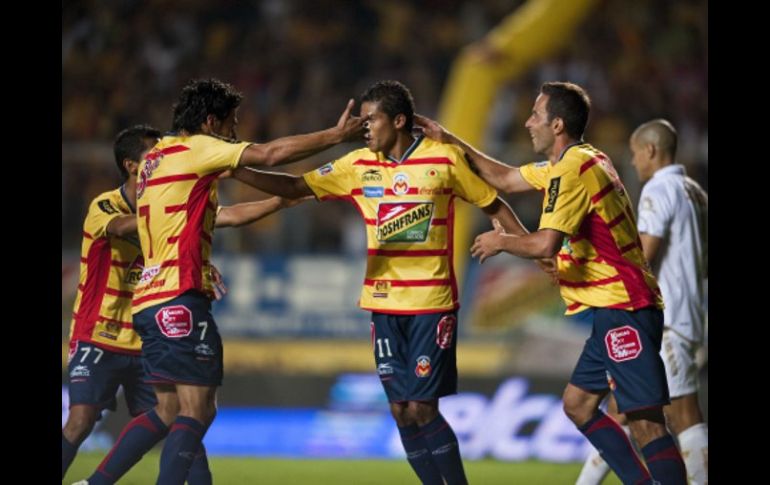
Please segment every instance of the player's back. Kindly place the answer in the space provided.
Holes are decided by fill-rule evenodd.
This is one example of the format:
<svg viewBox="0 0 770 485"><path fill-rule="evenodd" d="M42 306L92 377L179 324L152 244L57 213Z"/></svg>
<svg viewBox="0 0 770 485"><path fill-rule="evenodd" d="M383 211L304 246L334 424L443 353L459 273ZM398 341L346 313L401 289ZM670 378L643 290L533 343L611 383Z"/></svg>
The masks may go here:
<svg viewBox="0 0 770 485"><path fill-rule="evenodd" d="M216 180L224 170L236 167L241 153L249 143L233 143L211 136L199 134L190 136L165 136L146 156L140 165L137 192L138 232L146 264L141 280L135 291L134 314L147 306L159 304L192 289L208 294L213 294L209 271L209 260L217 201Z"/></svg>

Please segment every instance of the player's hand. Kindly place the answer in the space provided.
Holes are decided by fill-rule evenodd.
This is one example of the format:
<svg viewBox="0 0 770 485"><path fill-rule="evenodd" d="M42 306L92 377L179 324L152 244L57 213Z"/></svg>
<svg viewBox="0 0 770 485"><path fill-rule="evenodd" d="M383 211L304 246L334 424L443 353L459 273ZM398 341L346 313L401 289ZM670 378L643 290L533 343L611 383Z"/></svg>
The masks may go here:
<svg viewBox="0 0 770 485"><path fill-rule="evenodd" d="M216 178L221 179L231 178L233 175L233 171L232 169L228 169L220 173L220 175Z"/></svg>
<svg viewBox="0 0 770 485"><path fill-rule="evenodd" d="M552 284L557 285L559 281L558 274L558 268L557 263L555 257L553 258L544 258L535 260L535 263L550 277Z"/></svg>
<svg viewBox="0 0 770 485"><path fill-rule="evenodd" d="M210 265L210 272L214 288L215 298L217 300L221 300L228 291L221 274L217 268L213 265Z"/></svg>
<svg viewBox="0 0 770 485"><path fill-rule="evenodd" d="M437 122L431 119L415 113L414 118L414 122L417 127L421 128L424 135L430 139L443 143L453 143L453 136L441 125Z"/></svg>
<svg viewBox="0 0 770 485"><path fill-rule="evenodd" d="M363 135L365 130L364 125L365 119L351 114L352 110L355 105L355 101L351 98L339 119L336 127L341 133L342 137L342 141L350 141L360 139Z"/></svg>
<svg viewBox="0 0 770 485"><path fill-rule="evenodd" d="M493 219L493 223L494 229L478 236L477 236L471 249L472 257L478 257L480 265L488 258L497 255L502 249L502 238L505 237L505 230L497 219Z"/></svg>

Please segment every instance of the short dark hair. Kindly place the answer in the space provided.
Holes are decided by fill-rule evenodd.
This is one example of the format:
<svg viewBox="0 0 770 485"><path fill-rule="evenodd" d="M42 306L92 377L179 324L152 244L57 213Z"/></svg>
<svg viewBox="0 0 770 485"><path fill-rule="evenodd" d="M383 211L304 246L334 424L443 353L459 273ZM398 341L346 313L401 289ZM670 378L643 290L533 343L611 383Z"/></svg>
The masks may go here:
<svg viewBox="0 0 770 485"><path fill-rule="evenodd" d="M208 115L213 114L218 120L223 120L240 104L244 96L232 86L217 79L198 79L190 81L182 90L177 102L173 107L173 116L172 131L184 130L191 134L195 134L201 131L201 125L205 123Z"/></svg>
<svg viewBox="0 0 770 485"><path fill-rule="evenodd" d="M138 163L143 152L154 145L157 139L161 137L161 132L153 127L145 124L141 125L136 125L123 130L116 136L113 147L114 155L116 164L124 180L128 178L128 173L123 164L124 159L128 159Z"/></svg>
<svg viewBox="0 0 770 485"><path fill-rule="evenodd" d="M541 87L540 92L549 97L546 107L549 122L557 117L563 120L566 132L571 138L582 139L588 120L591 103L589 96L584 89L576 84L568 82L546 82Z"/></svg>
<svg viewBox="0 0 770 485"><path fill-rule="evenodd" d="M361 103L366 102L379 102L381 110L391 118L395 118L398 114L403 114L406 118L405 129L411 132L413 125L415 106L413 96L407 87L399 81L391 80L379 81L367 88L361 96Z"/></svg>

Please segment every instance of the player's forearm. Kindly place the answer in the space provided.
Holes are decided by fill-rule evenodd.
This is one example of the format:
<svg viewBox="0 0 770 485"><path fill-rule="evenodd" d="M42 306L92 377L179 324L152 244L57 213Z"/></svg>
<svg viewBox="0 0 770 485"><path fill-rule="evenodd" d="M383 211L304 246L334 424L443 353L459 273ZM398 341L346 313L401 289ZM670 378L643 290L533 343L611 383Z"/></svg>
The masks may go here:
<svg viewBox="0 0 770 485"><path fill-rule="evenodd" d="M215 223L215 227L236 227L248 224L254 222L271 214L285 207L284 200L280 197L272 197L266 200L243 203L222 207L217 216Z"/></svg>
<svg viewBox="0 0 770 485"><path fill-rule="evenodd" d="M531 259L551 258L557 254L559 246L554 243L553 238L543 231L537 231L521 236L511 235L507 234L501 235L499 249L519 257Z"/></svg>
<svg viewBox="0 0 770 485"><path fill-rule="evenodd" d="M308 195L312 195L312 191L305 185L303 177L288 174L258 171L250 168L239 168L233 171L233 178L262 191L288 199L298 199Z"/></svg>
<svg viewBox="0 0 770 485"><path fill-rule="evenodd" d="M264 144L251 145L245 150L240 161L241 166L275 166L289 163L303 159L322 151L344 141L344 133L337 127L307 134L297 135L280 138Z"/></svg>
<svg viewBox="0 0 770 485"><path fill-rule="evenodd" d="M455 135L450 133L451 143L460 146L478 171L480 177L496 189L505 193L509 193L517 191L512 182L514 173L518 168L507 165L486 155Z"/></svg>
<svg viewBox="0 0 770 485"><path fill-rule="evenodd" d="M106 229L107 233L122 237L131 234L136 233L137 229L137 217L134 215L117 216L109 222Z"/></svg>
<svg viewBox="0 0 770 485"><path fill-rule="evenodd" d="M521 236L529 233L529 231L524 227L511 207L502 199L498 197L495 202L483 210L491 220L497 219L508 234L511 234Z"/></svg>

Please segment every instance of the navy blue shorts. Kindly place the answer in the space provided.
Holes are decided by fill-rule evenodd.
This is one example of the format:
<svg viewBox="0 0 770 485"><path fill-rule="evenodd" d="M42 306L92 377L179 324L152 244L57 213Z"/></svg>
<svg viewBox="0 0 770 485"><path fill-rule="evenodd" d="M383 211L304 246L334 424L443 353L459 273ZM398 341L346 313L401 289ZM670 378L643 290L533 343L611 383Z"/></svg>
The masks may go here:
<svg viewBox="0 0 770 485"><path fill-rule="evenodd" d="M125 399L131 416L136 416L145 412L154 407L157 402L153 388L144 382L145 374L141 356L124 354L104 349L87 342L78 342L68 364L69 376L69 393L70 405L88 405L96 407L100 412L105 409L116 411L116 396L119 386L123 386Z"/></svg>
<svg viewBox="0 0 770 485"><path fill-rule="evenodd" d="M372 313L371 331L374 354L378 374L390 402L416 401L428 401L457 392L456 346L457 336L457 311L415 315L394 315L379 313Z"/></svg>
<svg viewBox="0 0 770 485"><path fill-rule="evenodd" d="M664 365L660 355L663 327L663 311L653 308L647 308L635 311L630 311L602 308L593 308L577 314L574 318L593 318L592 332L586 342L582 353L573 372L570 383L586 391L599 392L611 390L615 396L620 413L661 406L669 404L670 400Z"/></svg>
<svg viewBox="0 0 770 485"><path fill-rule="evenodd" d="M211 312L211 303L208 297L194 291L190 291L164 303L147 308L133 316L134 327L142 339L143 360L149 383L188 384L207 386L221 386L223 374L223 351L221 338Z"/></svg>

